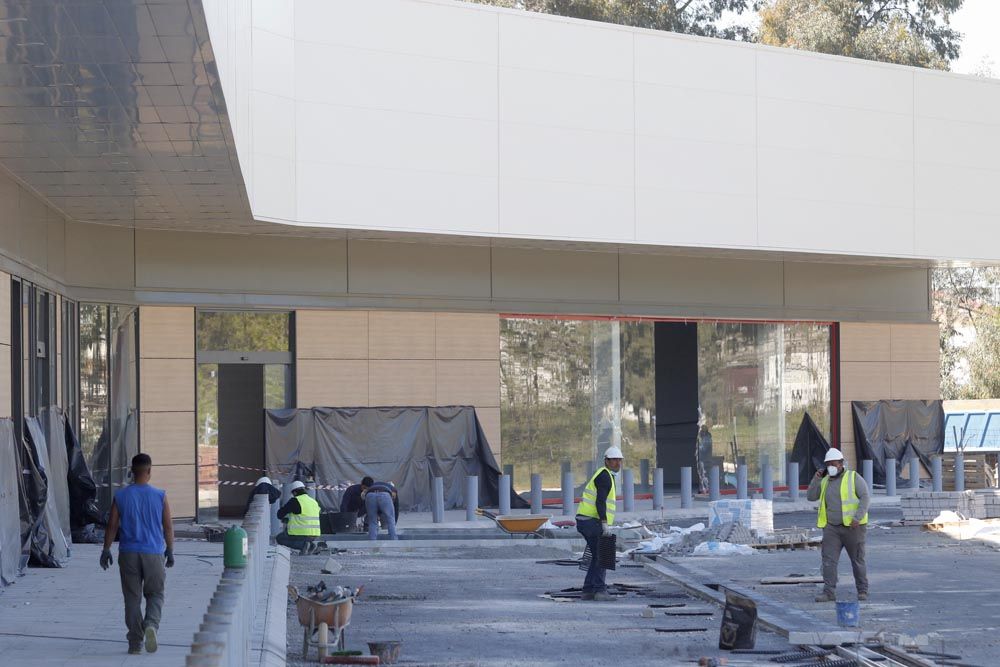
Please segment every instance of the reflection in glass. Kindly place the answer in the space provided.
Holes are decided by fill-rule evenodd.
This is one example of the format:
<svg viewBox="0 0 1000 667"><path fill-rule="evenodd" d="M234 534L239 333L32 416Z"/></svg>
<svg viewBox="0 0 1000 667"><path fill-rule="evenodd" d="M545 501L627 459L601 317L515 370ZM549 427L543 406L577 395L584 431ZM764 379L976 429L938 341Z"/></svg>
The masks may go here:
<svg viewBox="0 0 1000 667"><path fill-rule="evenodd" d="M79 305L80 331L79 367L80 379L80 441L83 454L98 485L98 499L104 510L110 509L109 491L106 485L110 483L108 458L110 451L106 444L109 400L108 380L109 376L109 330L107 306L83 303Z"/></svg>
<svg viewBox="0 0 1000 667"><path fill-rule="evenodd" d="M198 476L198 519L202 522L217 520L218 510L218 364L199 364L197 368L197 454Z"/></svg>
<svg viewBox="0 0 1000 667"><path fill-rule="evenodd" d="M289 314L285 312L256 312L199 311L197 321L197 342L199 351L240 351L247 352L290 351Z"/></svg>

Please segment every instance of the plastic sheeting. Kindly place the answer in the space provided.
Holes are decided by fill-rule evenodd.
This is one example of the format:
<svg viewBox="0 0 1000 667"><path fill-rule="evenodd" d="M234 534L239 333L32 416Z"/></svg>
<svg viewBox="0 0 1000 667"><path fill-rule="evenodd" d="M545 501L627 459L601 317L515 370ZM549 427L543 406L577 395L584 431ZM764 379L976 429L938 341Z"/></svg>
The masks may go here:
<svg viewBox="0 0 1000 667"><path fill-rule="evenodd" d="M0 422L0 583L8 586L20 572L21 546L18 471L19 467L12 419L2 418Z"/></svg>
<svg viewBox="0 0 1000 667"><path fill-rule="evenodd" d="M35 523L35 528L30 538L31 559L29 564L45 567L61 567L69 555L70 535L62 530L63 521L58 501L53 499L59 496L58 486L66 487L65 450L59 447L63 453L61 469L58 464L54 468L49 457L48 448L41 424L37 418L26 418L26 445L32 449L31 454L36 466L36 477L40 477L44 484L44 492L37 492L31 503L39 510ZM67 504L65 522L68 527L68 506ZM36 481L34 485L38 491L41 487Z"/></svg>
<svg viewBox="0 0 1000 667"><path fill-rule="evenodd" d="M500 499L498 490L500 471L473 408L465 406L437 407L325 408L267 410L265 424L267 469L287 480L312 476L318 486L346 486L346 482L355 482L367 475L377 480L393 482L397 487L401 509L427 511L431 509L432 479L439 476L444 479L445 508L464 507L465 477L471 475L479 476L479 505L494 508ZM322 507L339 508L339 494L321 488L315 494ZM512 506L526 507L524 500L512 492Z"/></svg>
<svg viewBox="0 0 1000 667"><path fill-rule="evenodd" d="M873 463L874 483L885 485L886 472L885 461L891 457L897 460L897 470L901 471L916 456L927 469L931 468L931 455L943 453L944 447L944 414L942 401L891 400L868 402L852 402L853 426L858 460L871 459Z"/></svg>
<svg viewBox="0 0 1000 667"><path fill-rule="evenodd" d="M47 504L51 506L58 522L58 526L67 543L71 543L70 499L67 481L68 475L68 456L66 446L66 425L62 410L58 407L49 407L42 410L39 419L45 440L47 455L47 464L45 472L49 482L49 491Z"/></svg>
<svg viewBox="0 0 1000 667"><path fill-rule="evenodd" d="M84 531L91 524L105 525L104 516L97 504L97 486L88 466L77 437L68 421L65 419L65 443L68 460L67 483L68 487L71 531L75 534L79 531Z"/></svg>
<svg viewBox="0 0 1000 667"><path fill-rule="evenodd" d="M799 464L799 482L807 484L817 471L825 467L824 460L825 454L831 447L809 414L805 413L796 436L790 460Z"/></svg>

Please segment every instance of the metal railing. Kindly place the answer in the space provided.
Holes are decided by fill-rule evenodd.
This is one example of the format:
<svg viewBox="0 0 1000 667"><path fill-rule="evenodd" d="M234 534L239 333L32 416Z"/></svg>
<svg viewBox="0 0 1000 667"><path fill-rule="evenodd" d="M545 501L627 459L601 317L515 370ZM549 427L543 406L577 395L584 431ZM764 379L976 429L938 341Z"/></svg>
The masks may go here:
<svg viewBox="0 0 1000 667"><path fill-rule="evenodd" d="M241 525L247 534L247 564L245 568L225 568L218 585L192 643L185 665L189 667L243 667L252 663L250 645L258 599L267 590L268 582L264 581L265 561L269 543L270 514L266 495L256 495Z"/></svg>

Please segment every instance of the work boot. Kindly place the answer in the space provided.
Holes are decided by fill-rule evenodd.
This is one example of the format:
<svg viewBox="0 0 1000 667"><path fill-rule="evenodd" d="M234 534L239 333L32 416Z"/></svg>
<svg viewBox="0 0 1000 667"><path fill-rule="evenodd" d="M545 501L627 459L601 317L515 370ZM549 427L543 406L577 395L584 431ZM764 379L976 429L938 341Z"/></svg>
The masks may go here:
<svg viewBox="0 0 1000 667"><path fill-rule="evenodd" d="M820 595L816 596L815 601L818 602L836 602L836 596L834 592L824 590Z"/></svg>
<svg viewBox="0 0 1000 667"><path fill-rule="evenodd" d="M590 592L585 592L580 595L580 600L585 601L593 601L594 599L594 593Z"/></svg>
<svg viewBox="0 0 1000 667"><path fill-rule="evenodd" d="M148 653L152 653L156 652L158 647L157 640L157 632L155 627L151 626L146 626L144 633L144 639L145 649Z"/></svg>
<svg viewBox="0 0 1000 667"><path fill-rule="evenodd" d="M141 654L142 651L141 644L130 644L128 650L128 654Z"/></svg>
<svg viewBox="0 0 1000 667"><path fill-rule="evenodd" d="M593 600L601 602L611 602L616 600L616 597L603 591L598 592L594 593Z"/></svg>
<svg viewBox="0 0 1000 667"><path fill-rule="evenodd" d="M868 593L866 592L858 592L857 597L858 601L867 601L869 597Z"/></svg>

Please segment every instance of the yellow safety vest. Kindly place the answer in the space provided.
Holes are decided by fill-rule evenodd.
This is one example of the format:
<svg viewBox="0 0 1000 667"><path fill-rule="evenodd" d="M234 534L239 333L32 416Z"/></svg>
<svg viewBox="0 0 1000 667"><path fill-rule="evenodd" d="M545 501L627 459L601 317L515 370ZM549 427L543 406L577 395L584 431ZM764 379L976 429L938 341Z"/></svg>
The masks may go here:
<svg viewBox="0 0 1000 667"><path fill-rule="evenodd" d="M855 481L856 471L847 470L841 480L840 494L842 503L843 525L850 526L859 507L859 499L856 494ZM826 476L822 479L820 491L820 504L818 514L817 527L824 528L827 524L826 493L830 477ZM868 522L868 513L861 518L859 523L865 526Z"/></svg>
<svg viewBox="0 0 1000 667"><path fill-rule="evenodd" d="M611 478L611 489L606 501L606 520L609 525L613 523L615 514L616 504L616 489L614 473L605 467L601 466L594 474L588 482L583 491L582 498L577 510L578 515L599 519L599 515L596 504L597 498L597 490L595 482L597 476L606 470Z"/></svg>
<svg viewBox="0 0 1000 667"><path fill-rule="evenodd" d="M300 513L288 515L288 522L287 531L288 535L309 536L317 536L321 535L320 521L320 507L316 500L315 500L307 494L301 494L295 497L298 501L301 509Z"/></svg>

